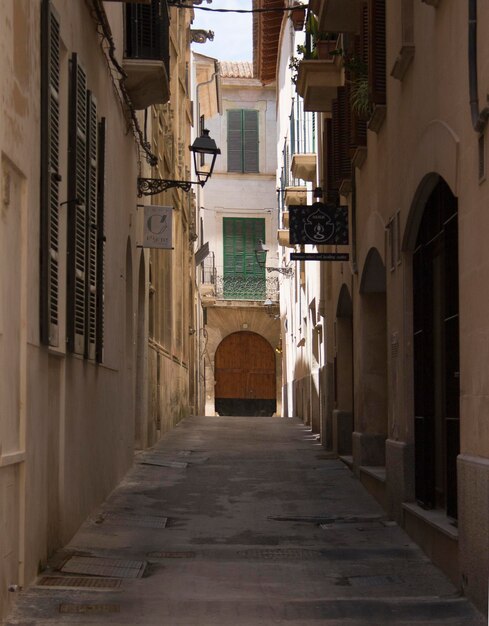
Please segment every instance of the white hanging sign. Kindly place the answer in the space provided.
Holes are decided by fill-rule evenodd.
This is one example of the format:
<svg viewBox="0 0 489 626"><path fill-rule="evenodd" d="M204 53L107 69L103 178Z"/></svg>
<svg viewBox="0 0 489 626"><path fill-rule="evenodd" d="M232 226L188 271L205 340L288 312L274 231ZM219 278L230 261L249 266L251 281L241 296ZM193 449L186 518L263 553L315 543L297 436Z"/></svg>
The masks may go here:
<svg viewBox="0 0 489 626"><path fill-rule="evenodd" d="M143 236L142 247L149 248L172 249L172 219L173 207L150 205L144 206L144 215Z"/></svg>

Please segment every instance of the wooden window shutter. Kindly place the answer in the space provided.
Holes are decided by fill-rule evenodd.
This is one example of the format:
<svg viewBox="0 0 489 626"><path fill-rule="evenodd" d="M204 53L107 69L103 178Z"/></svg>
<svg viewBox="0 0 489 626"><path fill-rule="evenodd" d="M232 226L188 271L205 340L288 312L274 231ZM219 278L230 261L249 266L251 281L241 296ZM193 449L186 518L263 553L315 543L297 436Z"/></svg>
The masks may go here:
<svg viewBox="0 0 489 626"><path fill-rule="evenodd" d="M339 169L339 175L340 181L351 178L351 161L349 148L350 126L350 114L348 93L346 87L338 87L338 107L339 129L339 148L340 152Z"/></svg>
<svg viewBox="0 0 489 626"><path fill-rule="evenodd" d="M370 0L369 7L369 84L372 102L383 106L386 102L386 36L385 13L385 0Z"/></svg>
<svg viewBox="0 0 489 626"><path fill-rule="evenodd" d="M86 308L85 304L86 282L86 254L87 200L86 196L87 182L86 170L87 158L87 100L86 75L77 58L77 54L73 54L71 61L69 114L68 194L68 262L67 273L68 283L67 323L68 345L69 349L77 354L85 355Z"/></svg>
<svg viewBox="0 0 489 626"><path fill-rule="evenodd" d="M59 110L60 58L60 24L59 19L49 0L44 0L42 7L41 34L41 195L41 243L40 318L41 342L47 345L59 346L59 185L61 178L59 171Z"/></svg>
<svg viewBox="0 0 489 626"><path fill-rule="evenodd" d="M86 342L85 349L85 356L90 359L95 359L96 353L96 336L97 314L96 298L97 270L98 196L98 139L97 102L89 91L87 99L87 107L86 192L87 205L86 216L87 220L86 227L86 266L85 277L86 281L85 290L86 299L85 304L86 327L85 338Z"/></svg>
<svg viewBox="0 0 489 626"><path fill-rule="evenodd" d="M333 135L333 126L332 119L325 119L325 126L323 134L323 146L325 146L325 155L323 168L323 179L326 184L326 198L328 202L338 203L338 189L334 177L334 158Z"/></svg>
<svg viewBox="0 0 489 626"><path fill-rule="evenodd" d="M367 124L366 119L360 118L358 114L351 107L349 103L350 113L350 151L353 152L358 146L367 146ZM354 36L354 55L362 61L367 68L368 64L368 38L363 34ZM362 18L362 33L366 33L366 20ZM368 16L366 4L362 9L364 18ZM347 97L351 100L351 89ZM348 78L345 85L348 87Z"/></svg>
<svg viewBox="0 0 489 626"><path fill-rule="evenodd" d="M332 157L331 170L331 175L332 189L336 191L339 187L340 174L339 169L341 157L340 141L341 143L340 132L339 109L338 99L337 98L332 101L331 139L331 153Z"/></svg>
<svg viewBox="0 0 489 626"><path fill-rule="evenodd" d="M229 172L242 172L243 165L242 158L243 147L242 124L242 111L238 109L228 110L227 121L227 154L228 164L227 168Z"/></svg>
<svg viewBox="0 0 489 626"><path fill-rule="evenodd" d="M97 182L97 228L96 291L96 361L100 363L104 361L104 337L105 287L104 289L105 281L105 154L106 132L106 119L102 118L98 126L98 159Z"/></svg>
<svg viewBox="0 0 489 626"><path fill-rule="evenodd" d="M254 110L244 110L243 113L243 172L259 172L259 134L258 111Z"/></svg>

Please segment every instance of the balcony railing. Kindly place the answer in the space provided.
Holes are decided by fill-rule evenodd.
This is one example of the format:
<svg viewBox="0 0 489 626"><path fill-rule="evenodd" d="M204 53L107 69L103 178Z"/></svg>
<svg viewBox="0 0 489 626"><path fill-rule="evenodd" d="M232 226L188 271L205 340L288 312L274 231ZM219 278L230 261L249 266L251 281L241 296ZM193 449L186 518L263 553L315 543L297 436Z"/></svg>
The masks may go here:
<svg viewBox="0 0 489 626"><path fill-rule="evenodd" d="M315 153L317 148L316 137L316 118L315 113L304 111L303 100L300 96L293 100L290 117L290 145L291 155L311 153Z"/></svg>
<svg viewBox="0 0 489 626"><path fill-rule="evenodd" d="M263 301L267 299L274 301L278 301L279 287L278 277L243 275L218 275L216 277L216 299L229 300Z"/></svg>

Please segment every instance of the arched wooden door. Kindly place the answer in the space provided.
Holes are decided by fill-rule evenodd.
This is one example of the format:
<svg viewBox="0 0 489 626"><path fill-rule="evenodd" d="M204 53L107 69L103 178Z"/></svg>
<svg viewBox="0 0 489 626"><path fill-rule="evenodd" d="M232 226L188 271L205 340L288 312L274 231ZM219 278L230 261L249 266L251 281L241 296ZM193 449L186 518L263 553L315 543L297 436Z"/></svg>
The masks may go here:
<svg viewBox="0 0 489 626"><path fill-rule="evenodd" d="M225 338L218 347L215 357L215 410L221 415L272 415L276 410L276 379L275 356L274 350L267 340L255 333L244 331L234 333Z"/></svg>

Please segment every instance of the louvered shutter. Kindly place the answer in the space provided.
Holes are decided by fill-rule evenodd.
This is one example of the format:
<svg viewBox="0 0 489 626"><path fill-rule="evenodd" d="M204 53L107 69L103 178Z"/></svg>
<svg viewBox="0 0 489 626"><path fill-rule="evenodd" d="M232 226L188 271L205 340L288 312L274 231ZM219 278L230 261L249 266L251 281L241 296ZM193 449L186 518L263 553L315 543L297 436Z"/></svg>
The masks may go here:
<svg viewBox="0 0 489 626"><path fill-rule="evenodd" d="M334 175L334 155L333 132L333 123L332 119L325 119L325 126L323 134L323 144L325 147L325 156L323 170L323 178L326 183L326 197L328 202L337 203L338 199L338 191Z"/></svg>
<svg viewBox="0 0 489 626"><path fill-rule="evenodd" d="M41 63L42 67L41 88L41 268L40 286L41 338L42 343L57 347L59 343L59 185L61 178L59 171L59 94L60 72L60 27L59 18L48 0L44 0L42 8L41 39Z"/></svg>
<svg viewBox="0 0 489 626"><path fill-rule="evenodd" d="M243 172L259 172L259 139L258 116L258 111L254 110L243 110L243 161L244 163Z"/></svg>
<svg viewBox="0 0 489 626"><path fill-rule="evenodd" d="M85 302L86 286L86 254L87 200L86 196L87 184L86 168L87 162L87 100L86 75L77 58L77 54L73 54L71 62L69 120L68 197L69 195L68 212L68 292L67 315L68 346L71 351L83 355L85 350L86 306Z"/></svg>
<svg viewBox="0 0 489 626"><path fill-rule="evenodd" d="M97 239L98 221L97 216L98 194L97 184L98 140L97 105L94 96L89 92L87 99L87 114L86 187L87 209L86 214L87 220L86 229L86 266L85 277L86 281L85 290L86 297L85 302L86 329L85 338L86 342L85 349L85 356L90 359L95 359L96 343L96 325L97 321L96 314L97 310L96 303L97 263Z"/></svg>
<svg viewBox="0 0 489 626"><path fill-rule="evenodd" d="M373 103L382 105L386 103L386 36L385 13L385 0L370 0L369 9L369 82L371 97Z"/></svg>
<svg viewBox="0 0 489 626"><path fill-rule="evenodd" d="M343 180L351 178L351 162L349 150L350 124L350 114L347 87L338 87L338 103L339 145L339 161L338 165L339 185Z"/></svg>
<svg viewBox="0 0 489 626"><path fill-rule="evenodd" d="M97 237L96 286L96 359L99 363L103 362L104 350L104 306L105 290L104 286L105 280L105 172L105 159L106 121L103 117L98 126L98 160L97 183Z"/></svg>
<svg viewBox="0 0 489 626"><path fill-rule="evenodd" d="M351 103L349 104L350 114L350 151L352 152L359 146L367 146L367 123L365 119L360 118L358 114L351 108ZM368 39L361 35L356 35L354 41L354 53L355 57L360 59L365 65L367 68L368 60L368 47L364 48L364 42ZM364 29L365 20L362 20L362 31L366 30ZM365 5L363 9L365 15L367 15L367 8ZM346 96L351 100L351 92ZM348 81L346 81L346 86L348 86Z"/></svg>
<svg viewBox="0 0 489 626"><path fill-rule="evenodd" d="M227 168L229 172L242 172L243 168L243 163L242 159L243 147L242 120L242 111L238 109L228 110L228 115L227 120L228 124L227 133L227 152L228 166Z"/></svg>

